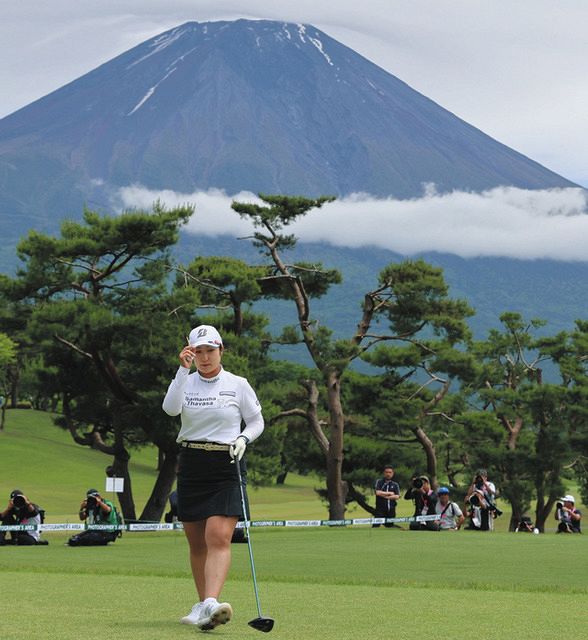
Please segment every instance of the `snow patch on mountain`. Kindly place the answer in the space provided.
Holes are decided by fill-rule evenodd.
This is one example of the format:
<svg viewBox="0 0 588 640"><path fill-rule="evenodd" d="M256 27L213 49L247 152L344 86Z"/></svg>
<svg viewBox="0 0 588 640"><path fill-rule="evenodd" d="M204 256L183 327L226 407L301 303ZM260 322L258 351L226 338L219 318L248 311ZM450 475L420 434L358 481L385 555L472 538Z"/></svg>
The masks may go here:
<svg viewBox="0 0 588 640"><path fill-rule="evenodd" d="M154 49L126 67L127 70L133 67L168 47L182 37L189 29L179 27L169 32L165 33L155 38L148 46Z"/></svg>
<svg viewBox="0 0 588 640"><path fill-rule="evenodd" d="M334 66L332 61L329 55L324 51L322 43L318 38L313 38L309 36L308 37L309 41L316 47L326 60L329 65Z"/></svg>
<svg viewBox="0 0 588 640"><path fill-rule="evenodd" d="M368 79L366 79L366 81L370 87L380 95L383 96L387 95L373 83Z"/></svg>
<svg viewBox="0 0 588 640"><path fill-rule="evenodd" d="M193 47L177 58L168 65L167 70L178 65L179 63L184 61L184 59L195 51L196 51L198 47Z"/></svg>
<svg viewBox="0 0 588 640"><path fill-rule="evenodd" d="M141 99L129 113L127 113L127 116L133 115L137 111L150 99L155 92L159 85L164 81L175 71L176 71L176 67L174 67L157 83L149 89L145 95Z"/></svg>

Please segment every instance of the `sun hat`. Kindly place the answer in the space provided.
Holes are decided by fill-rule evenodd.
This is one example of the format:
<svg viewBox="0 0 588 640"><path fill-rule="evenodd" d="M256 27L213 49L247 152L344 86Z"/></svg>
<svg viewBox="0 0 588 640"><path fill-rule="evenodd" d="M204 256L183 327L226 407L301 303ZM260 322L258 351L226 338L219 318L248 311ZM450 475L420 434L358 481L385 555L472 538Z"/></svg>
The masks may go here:
<svg viewBox="0 0 588 640"><path fill-rule="evenodd" d="M215 327L208 325L201 325L191 330L188 339L190 347L196 347L205 345L217 348L221 347L223 345L221 336Z"/></svg>
<svg viewBox="0 0 588 640"><path fill-rule="evenodd" d="M560 499L564 502L571 502L575 504L575 500L574 496L568 494L564 496Z"/></svg>

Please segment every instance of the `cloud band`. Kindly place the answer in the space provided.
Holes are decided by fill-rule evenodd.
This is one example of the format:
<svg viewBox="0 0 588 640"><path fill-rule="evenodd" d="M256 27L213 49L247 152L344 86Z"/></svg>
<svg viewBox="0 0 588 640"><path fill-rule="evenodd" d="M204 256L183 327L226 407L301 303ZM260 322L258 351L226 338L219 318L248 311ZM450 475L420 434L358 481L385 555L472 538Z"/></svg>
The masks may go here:
<svg viewBox="0 0 588 640"><path fill-rule="evenodd" d="M365 194L353 194L326 205L319 211L315 211L289 227L302 241L321 242L350 247L375 246L406 255L433 251L452 254L466 258L487 256L526 259L552 259L566 261L588 261L588 201L586 191L578 188L539 190L528 190L511 187L500 187L480 193L460 192L438 194L432 186L427 186L422 197L408 200L378 199ZM230 209L232 200L256 202L258 197L247 191L230 196L223 191L214 189L187 194L164 190L149 190L137 184L119 190L118 195L124 208L149 208L156 199L170 206L188 203L194 204L196 211L186 231L208 236L225 235L245 236L251 233L251 226Z"/></svg>

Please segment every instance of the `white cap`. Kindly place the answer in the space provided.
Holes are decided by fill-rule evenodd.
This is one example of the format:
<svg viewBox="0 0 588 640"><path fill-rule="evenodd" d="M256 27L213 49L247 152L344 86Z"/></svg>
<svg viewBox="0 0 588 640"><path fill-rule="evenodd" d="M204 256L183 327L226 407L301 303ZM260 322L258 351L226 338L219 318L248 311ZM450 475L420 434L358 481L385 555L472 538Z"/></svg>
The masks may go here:
<svg viewBox="0 0 588 640"><path fill-rule="evenodd" d="M569 494L564 496L560 499L564 502L571 502L575 504L575 497Z"/></svg>
<svg viewBox="0 0 588 640"><path fill-rule="evenodd" d="M203 345L205 345L217 348L221 347L223 343L220 335L214 326L207 325L200 325L190 332L188 340L191 347L197 347Z"/></svg>

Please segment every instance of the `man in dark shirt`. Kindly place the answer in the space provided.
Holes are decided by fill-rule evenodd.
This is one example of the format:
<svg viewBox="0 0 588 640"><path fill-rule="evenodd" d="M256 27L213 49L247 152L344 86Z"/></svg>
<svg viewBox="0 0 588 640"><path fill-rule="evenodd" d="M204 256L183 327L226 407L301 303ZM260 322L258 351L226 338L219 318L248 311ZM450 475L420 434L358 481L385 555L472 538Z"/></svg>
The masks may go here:
<svg viewBox="0 0 588 640"><path fill-rule="evenodd" d="M405 499L413 499L415 506L415 511L414 516L429 515L436 515L437 494L432 490L429 478L423 475L413 477L411 484L405 495ZM438 530L438 524L434 521L426 521L424 522L411 522L409 526L410 530Z"/></svg>
<svg viewBox="0 0 588 640"><path fill-rule="evenodd" d="M375 517L388 518L396 518L396 502L400 496L400 489L398 484L393 480L394 474L394 470L392 466L386 465L383 470L383 476L375 482L376 508ZM393 527L394 523L385 523L385 527ZM374 524L373 527L379 527L379 524Z"/></svg>

